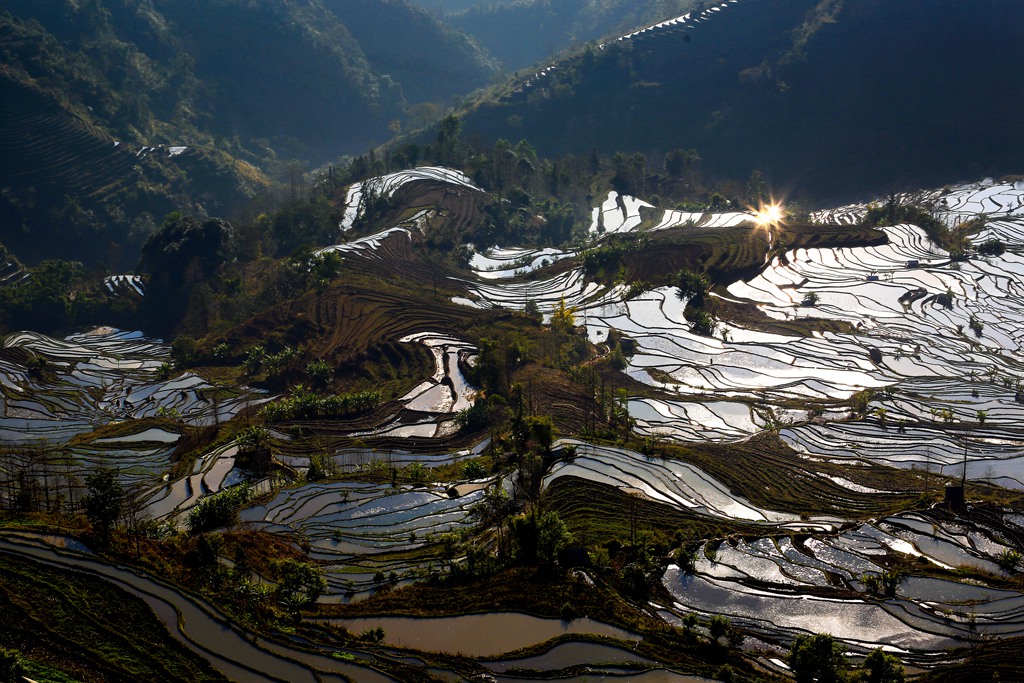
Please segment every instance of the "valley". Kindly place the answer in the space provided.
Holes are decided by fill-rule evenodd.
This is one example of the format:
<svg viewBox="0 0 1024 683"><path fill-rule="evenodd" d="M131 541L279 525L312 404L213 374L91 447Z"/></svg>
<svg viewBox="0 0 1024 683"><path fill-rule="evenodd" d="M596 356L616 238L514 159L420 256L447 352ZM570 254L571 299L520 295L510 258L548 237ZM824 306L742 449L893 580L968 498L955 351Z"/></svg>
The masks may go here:
<svg viewBox="0 0 1024 683"><path fill-rule="evenodd" d="M149 680L485 682L541 681L927 683L1024 680L1024 362L1024 185L1019 172L1021 94L1011 87L1024 55L1020 2L935 0L926 9L900 0L529 0L482 2L466 0L10 0L0 17L0 683L81 683Z"/></svg>

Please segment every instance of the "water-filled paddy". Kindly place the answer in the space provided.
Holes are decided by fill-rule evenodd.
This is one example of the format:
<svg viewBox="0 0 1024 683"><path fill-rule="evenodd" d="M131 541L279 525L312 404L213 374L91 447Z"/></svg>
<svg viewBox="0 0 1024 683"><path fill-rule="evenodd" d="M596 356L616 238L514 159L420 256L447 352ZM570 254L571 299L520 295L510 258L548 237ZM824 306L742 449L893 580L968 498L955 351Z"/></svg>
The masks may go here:
<svg viewBox="0 0 1024 683"><path fill-rule="evenodd" d="M472 657L492 657L537 644L566 634L594 634L630 641L639 640L639 636L614 626L586 618L567 620L542 618L515 612L501 612L452 617L420 619L416 618L382 617L331 620L330 622L344 627L354 634L379 627L386 631L385 642L395 646L432 652L444 652Z"/></svg>

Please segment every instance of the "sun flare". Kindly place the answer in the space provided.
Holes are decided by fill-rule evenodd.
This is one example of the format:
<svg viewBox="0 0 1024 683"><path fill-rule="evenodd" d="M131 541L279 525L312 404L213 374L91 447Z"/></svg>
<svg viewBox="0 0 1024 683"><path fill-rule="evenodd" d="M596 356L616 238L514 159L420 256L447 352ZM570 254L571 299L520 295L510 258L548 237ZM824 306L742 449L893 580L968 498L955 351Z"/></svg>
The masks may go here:
<svg viewBox="0 0 1024 683"><path fill-rule="evenodd" d="M764 226L773 225L781 222L783 215L783 210L781 205L777 204L764 204L756 213L756 220L758 224Z"/></svg>

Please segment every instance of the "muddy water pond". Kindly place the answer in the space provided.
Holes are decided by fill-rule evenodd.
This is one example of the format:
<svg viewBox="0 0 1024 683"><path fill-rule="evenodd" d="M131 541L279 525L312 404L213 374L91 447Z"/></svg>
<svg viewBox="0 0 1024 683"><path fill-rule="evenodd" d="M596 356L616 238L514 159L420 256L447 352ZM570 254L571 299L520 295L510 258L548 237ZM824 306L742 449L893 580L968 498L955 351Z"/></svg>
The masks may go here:
<svg viewBox="0 0 1024 683"><path fill-rule="evenodd" d="M576 666L588 666L597 664L610 665L633 663L655 665L656 662L625 649L603 644L587 642L567 642L556 646L544 654L520 659L511 659L486 664L493 671L502 673L515 669L542 671L556 671Z"/></svg>
<svg viewBox="0 0 1024 683"><path fill-rule="evenodd" d="M393 646L426 651L459 654L471 657L492 657L533 645L567 634L595 634L627 641L639 641L640 637L621 628L586 618L576 619L570 622L559 619L542 618L515 612L492 613L438 618L373 617L367 618L329 620L332 624L343 627L356 634L380 627L386 632L385 642Z"/></svg>
<svg viewBox="0 0 1024 683"><path fill-rule="evenodd" d="M600 681L606 681L619 683L626 681L633 683L716 683L712 680L704 678L685 675L662 669L657 669L636 673L631 673L623 671L594 671L581 676L556 679L561 683L596 683ZM538 683L551 679L536 679L503 677L499 676L495 678L500 683Z"/></svg>

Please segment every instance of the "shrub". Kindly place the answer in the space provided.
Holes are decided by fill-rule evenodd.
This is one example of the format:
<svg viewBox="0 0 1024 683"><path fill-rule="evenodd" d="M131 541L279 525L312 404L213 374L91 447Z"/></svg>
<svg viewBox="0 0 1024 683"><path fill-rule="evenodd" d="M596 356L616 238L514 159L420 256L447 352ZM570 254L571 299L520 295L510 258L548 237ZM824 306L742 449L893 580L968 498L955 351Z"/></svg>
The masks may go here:
<svg viewBox="0 0 1024 683"><path fill-rule="evenodd" d="M186 521L186 525L190 534L196 534L237 523L240 509L250 498L250 488L245 485L232 487L202 499L189 513Z"/></svg>
<svg viewBox="0 0 1024 683"><path fill-rule="evenodd" d="M1024 558L1019 551L1007 548L996 559L997 564L1005 571L1010 572L1016 571Z"/></svg>
<svg viewBox="0 0 1024 683"><path fill-rule="evenodd" d="M0 648L0 683L14 683L21 680L25 672L20 655L17 651Z"/></svg>
<svg viewBox="0 0 1024 683"><path fill-rule="evenodd" d="M265 405L259 412L259 416L268 423L296 419L338 418L351 416L372 410L381 402L381 393L377 391L367 391L320 397L307 390L300 384L293 388L290 397Z"/></svg>
<svg viewBox="0 0 1024 683"><path fill-rule="evenodd" d="M1005 252L1006 248L1005 243L998 239L994 238L988 240L980 245L978 248L980 254L992 256L1000 256Z"/></svg>
<svg viewBox="0 0 1024 683"><path fill-rule="evenodd" d="M706 311L688 306L684 312L684 316L691 324L691 331L695 334L710 337L714 336L717 330L717 325L714 320Z"/></svg>
<svg viewBox="0 0 1024 683"><path fill-rule="evenodd" d="M846 649L829 634L798 635L791 648L789 664L795 676L797 683L841 683L845 678L846 661L844 655Z"/></svg>

